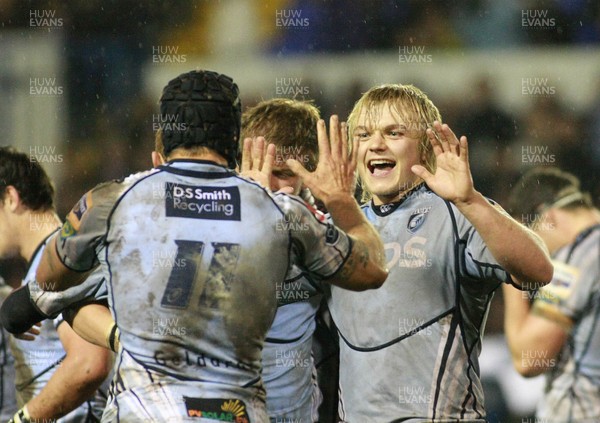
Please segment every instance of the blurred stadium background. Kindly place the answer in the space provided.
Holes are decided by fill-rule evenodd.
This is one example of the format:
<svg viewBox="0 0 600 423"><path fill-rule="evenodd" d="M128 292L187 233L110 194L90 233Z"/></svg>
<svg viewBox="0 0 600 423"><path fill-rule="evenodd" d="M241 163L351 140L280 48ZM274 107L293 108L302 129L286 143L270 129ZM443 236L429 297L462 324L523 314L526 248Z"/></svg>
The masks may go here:
<svg viewBox="0 0 600 423"><path fill-rule="evenodd" d="M600 189L597 176L600 165L600 3L596 0L406 0L402 1L332 0L146 0L104 0L34 1L0 0L0 145L14 145L45 165L57 186L57 207L62 218L85 190L100 182L149 168L155 130L159 126L157 102L163 84L179 74L193 68L213 69L231 75L241 88L244 107L274 96L313 100L326 118L334 112L345 118L359 95L373 85L392 82L411 83L423 89L439 108L445 121L458 133L469 137L471 162L477 189L503 204L514 181L531 166L557 165L577 175L598 204ZM502 335L502 307L499 293L490 312L482 359L482 372L487 379L489 421L530 421L543 381L520 379L512 369Z"/></svg>

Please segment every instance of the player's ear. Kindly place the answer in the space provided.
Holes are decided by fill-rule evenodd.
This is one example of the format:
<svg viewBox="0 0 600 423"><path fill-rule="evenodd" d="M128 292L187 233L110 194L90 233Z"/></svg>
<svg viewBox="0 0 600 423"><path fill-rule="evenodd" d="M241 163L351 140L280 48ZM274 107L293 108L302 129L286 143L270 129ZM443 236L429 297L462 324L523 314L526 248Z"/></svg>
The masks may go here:
<svg viewBox="0 0 600 423"><path fill-rule="evenodd" d="M156 151L153 151L152 154L152 162L154 167L157 167L165 163L166 161L162 154Z"/></svg>
<svg viewBox="0 0 600 423"><path fill-rule="evenodd" d="M3 201L4 205L12 212L16 211L19 207L21 205L21 201L19 193L15 187L11 185L8 185L5 190L5 193Z"/></svg>

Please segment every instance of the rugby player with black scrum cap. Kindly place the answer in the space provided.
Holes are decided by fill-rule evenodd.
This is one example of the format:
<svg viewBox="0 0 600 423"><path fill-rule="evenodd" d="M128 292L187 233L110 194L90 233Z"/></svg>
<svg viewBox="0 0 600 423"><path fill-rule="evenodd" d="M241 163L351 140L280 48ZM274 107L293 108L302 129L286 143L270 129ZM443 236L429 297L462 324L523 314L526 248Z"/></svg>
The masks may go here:
<svg viewBox="0 0 600 423"><path fill-rule="evenodd" d="M574 175L552 167L531 169L516 183L511 193L509 206L512 215L527 225L541 237L552 254L555 271L552 282L533 294L520 292L510 287L503 287L505 306L505 332L515 368L527 378L545 373L546 387L536 412L536 419L549 423L600 422L600 211L594 207L589 195L581 191L579 181Z"/></svg>
<svg viewBox="0 0 600 423"><path fill-rule="evenodd" d="M331 143L325 138L327 154L321 154L321 176L319 180L324 201L340 229L319 219L299 198L281 194L272 195L260 186L234 173L241 109L237 86L229 77L208 71L192 71L175 78L163 89L160 112L176 125L164 130L153 158L155 169L101 185L86 194L68 216L60 234L51 239L36 276L41 288L63 290L79 284L89 271L99 264L108 277L109 306L120 333L120 346L111 393L102 421L184 421L211 422L222 417L238 422L267 422L260 371L260 350L276 309L276 285L284 280L289 265L295 263L308 272L342 287L359 290L380 287L386 277L381 239L361 213L352 195L355 161L350 160L339 125L331 129ZM302 230L278 230L277 223L293 219L303 223ZM181 330L157 331L153 324L173 319ZM267 174L274 159L274 146L269 146L265 160ZM155 257L172 257L169 266L152 263ZM3 318L11 312L3 307Z"/></svg>
<svg viewBox="0 0 600 423"><path fill-rule="evenodd" d="M442 126L439 111L422 91L411 85L389 84L370 89L358 101L348 119L350 135L358 146L357 167L364 192L371 198L362 208L368 220L374 224L384 242L390 275L381 289L368 292L352 292L332 286L330 309L340 335L340 416L344 422L485 422L483 392L479 377L478 357L487 314L494 290L503 282L541 286L550 281L554 269L540 239L475 190L469 168L466 137L457 138L446 124ZM297 163L289 163L292 170L310 185L312 177Z"/></svg>

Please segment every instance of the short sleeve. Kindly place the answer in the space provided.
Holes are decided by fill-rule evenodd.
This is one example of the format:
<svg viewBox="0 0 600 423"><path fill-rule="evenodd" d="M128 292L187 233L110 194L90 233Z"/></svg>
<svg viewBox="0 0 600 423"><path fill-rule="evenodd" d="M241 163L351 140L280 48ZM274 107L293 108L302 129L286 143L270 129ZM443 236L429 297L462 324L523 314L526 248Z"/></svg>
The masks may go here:
<svg viewBox="0 0 600 423"><path fill-rule="evenodd" d="M63 264L72 270L80 272L88 271L95 267L98 263L96 252L101 248L106 235L108 223L108 217L116 200L115 194L119 189L117 181L100 185L84 195L68 214L60 232L56 243L57 253Z"/></svg>
<svg viewBox="0 0 600 423"><path fill-rule="evenodd" d="M320 279L326 279L332 277L342 266L351 253L352 247L352 239L344 232L326 220L325 216L312 209L299 198L279 194L276 198L284 213L280 228L289 231L292 242L292 262L305 269L313 276Z"/></svg>
<svg viewBox="0 0 600 423"><path fill-rule="evenodd" d="M49 317L53 318L69 307L91 302L106 301L108 296L106 280L100 269L97 269L81 284L71 287L63 291L54 292L41 290L35 279L28 282L31 301L41 313Z"/></svg>
<svg viewBox="0 0 600 423"><path fill-rule="evenodd" d="M503 267L499 264L490 251L478 232L472 227L470 227L466 239L466 244L461 251L464 265L461 269L463 275L480 280L491 280L509 283L511 280L509 273L505 271Z"/></svg>
<svg viewBox="0 0 600 423"><path fill-rule="evenodd" d="M540 289L535 297L534 306L535 312L559 323L564 322L564 316L575 322L589 307L589 303L598 295L600 279L597 261L591 260L579 267L554 260L554 273L552 281Z"/></svg>

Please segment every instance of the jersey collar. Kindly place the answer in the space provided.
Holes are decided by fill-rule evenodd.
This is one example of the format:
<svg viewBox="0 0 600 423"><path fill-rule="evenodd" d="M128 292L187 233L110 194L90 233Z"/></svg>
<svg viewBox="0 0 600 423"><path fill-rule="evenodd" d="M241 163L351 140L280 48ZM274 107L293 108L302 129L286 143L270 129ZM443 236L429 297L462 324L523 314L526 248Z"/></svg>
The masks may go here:
<svg viewBox="0 0 600 423"><path fill-rule="evenodd" d="M158 166L158 169L171 173L186 176L191 176L210 179L223 178L229 177L237 175L234 171L212 161L196 159L173 159L162 165Z"/></svg>
<svg viewBox="0 0 600 423"><path fill-rule="evenodd" d="M380 205L375 205L372 199L371 201L371 208L375 214L381 217L386 216L392 213L409 198L412 193L426 186L424 182L409 190L411 191L406 192L404 196L397 201L384 204Z"/></svg>

